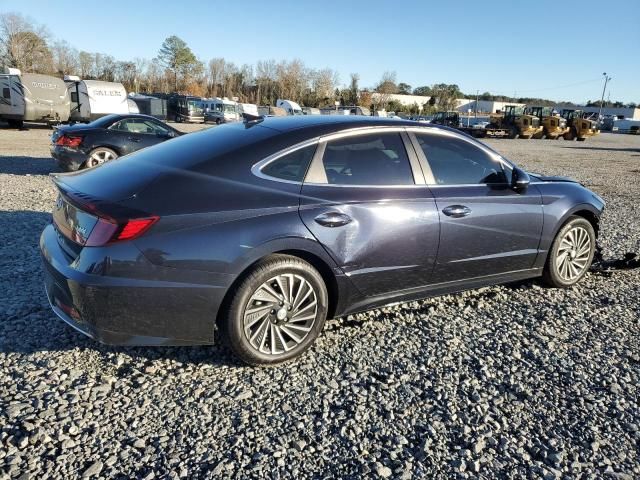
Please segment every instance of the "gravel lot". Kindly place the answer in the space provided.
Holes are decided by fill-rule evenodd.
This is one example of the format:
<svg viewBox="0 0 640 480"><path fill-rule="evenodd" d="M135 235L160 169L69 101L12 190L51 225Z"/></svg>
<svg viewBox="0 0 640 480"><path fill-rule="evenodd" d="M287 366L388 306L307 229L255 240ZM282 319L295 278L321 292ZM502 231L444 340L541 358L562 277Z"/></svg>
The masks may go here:
<svg viewBox="0 0 640 480"><path fill-rule="evenodd" d="M495 287L395 306L329 322L316 345L297 362L261 370L237 365L222 348L116 348L103 346L83 337L54 317L46 302L37 243L56 196L47 174L56 169L48 150L49 129L18 131L0 128L0 333L0 478L301 478L362 477L419 478L640 478L640 411L638 385L640 378L640 269L591 274L578 287L565 291L544 288L537 282ZM606 258L619 258L627 251L640 251L640 137L604 134L583 143L545 140L488 140L490 144L531 171L575 177L604 197L608 204L601 230L601 243Z"/></svg>

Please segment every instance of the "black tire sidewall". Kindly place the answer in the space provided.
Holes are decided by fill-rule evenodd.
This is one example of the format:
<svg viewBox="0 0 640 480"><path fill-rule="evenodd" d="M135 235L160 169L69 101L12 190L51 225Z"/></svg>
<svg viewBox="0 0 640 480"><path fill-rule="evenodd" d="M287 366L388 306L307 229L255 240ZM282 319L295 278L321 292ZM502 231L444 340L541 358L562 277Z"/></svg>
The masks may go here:
<svg viewBox="0 0 640 480"><path fill-rule="evenodd" d="M323 329L328 309L328 293L322 276L308 263L295 257L277 255L256 264L249 274L241 282L229 306L228 312L222 320L221 332L226 343L237 356L246 363L253 365L272 365L284 362L300 355L309 348ZM298 345L288 352L278 355L269 355L258 352L252 347L244 333L243 321L244 311L250 297L260 285L273 277L285 273L293 273L301 276L312 285L316 293L318 304L318 316L308 336Z"/></svg>
<svg viewBox="0 0 640 480"><path fill-rule="evenodd" d="M596 240L595 232L591 223L583 217L575 216L571 216L568 220L561 228L556 235L548 255L543 275L545 282L551 286L558 288L569 288L581 281L589 270L594 257ZM582 272L578 278L572 281L568 282L562 279L557 272L555 262L557 257L557 253L562 239L570 229L581 225L587 232L591 241L591 249L586 269Z"/></svg>

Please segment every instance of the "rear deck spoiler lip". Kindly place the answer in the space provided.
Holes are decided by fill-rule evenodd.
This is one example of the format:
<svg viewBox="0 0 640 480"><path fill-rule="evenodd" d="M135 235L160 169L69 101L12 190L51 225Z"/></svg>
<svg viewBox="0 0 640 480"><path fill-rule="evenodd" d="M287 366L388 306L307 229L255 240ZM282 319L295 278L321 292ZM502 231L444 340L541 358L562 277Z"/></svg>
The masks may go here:
<svg viewBox="0 0 640 480"><path fill-rule="evenodd" d="M51 173L50 176L62 196L75 207L86 212L116 223L120 221L138 218L147 218L154 215L147 212L123 205L120 201L107 200L100 198L75 190L62 179L59 177L72 176L78 172L69 172L67 173ZM128 198L134 198L135 194Z"/></svg>

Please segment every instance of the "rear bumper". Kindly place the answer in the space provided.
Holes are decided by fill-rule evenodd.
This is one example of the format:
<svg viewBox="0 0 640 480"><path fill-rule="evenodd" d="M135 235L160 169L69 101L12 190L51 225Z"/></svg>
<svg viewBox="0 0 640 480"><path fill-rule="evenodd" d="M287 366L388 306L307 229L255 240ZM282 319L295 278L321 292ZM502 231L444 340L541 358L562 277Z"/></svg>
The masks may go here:
<svg viewBox="0 0 640 480"><path fill-rule="evenodd" d="M53 225L48 225L41 235L40 248L44 266L46 294L55 314L78 331L102 343L117 345L200 345L213 343L217 311L233 278L229 275L217 278L219 285L192 283L188 281L189 271L154 266L144 256L129 242L118 247L84 248L77 259L71 259L61 248ZM120 276L124 267L128 270L129 277ZM104 265L95 262L97 258L104 258ZM202 275L198 272L193 272L194 279ZM86 251L88 256L95 258L82 259ZM113 270L119 276L109 276ZM100 272L95 274L85 270Z"/></svg>
<svg viewBox="0 0 640 480"><path fill-rule="evenodd" d="M66 171L76 171L83 165L87 158L87 155L83 152L79 150L70 149L66 147L54 145L51 145L50 150L52 156L57 162L60 167L61 168Z"/></svg>

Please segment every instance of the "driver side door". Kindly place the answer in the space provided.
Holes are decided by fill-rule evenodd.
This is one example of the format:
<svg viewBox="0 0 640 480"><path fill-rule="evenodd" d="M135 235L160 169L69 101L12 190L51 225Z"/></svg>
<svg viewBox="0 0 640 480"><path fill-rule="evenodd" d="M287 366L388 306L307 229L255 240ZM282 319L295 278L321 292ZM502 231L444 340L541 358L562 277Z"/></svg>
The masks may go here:
<svg viewBox="0 0 640 480"><path fill-rule="evenodd" d="M448 132L412 133L417 152L426 166L427 182L435 200L440 220L440 245L434 270L434 282L450 282L531 269L537 256L542 231L543 213L541 196L534 184L523 191L516 191L510 187L511 175L510 166L503 163L497 157L474 142L459 135Z"/></svg>

